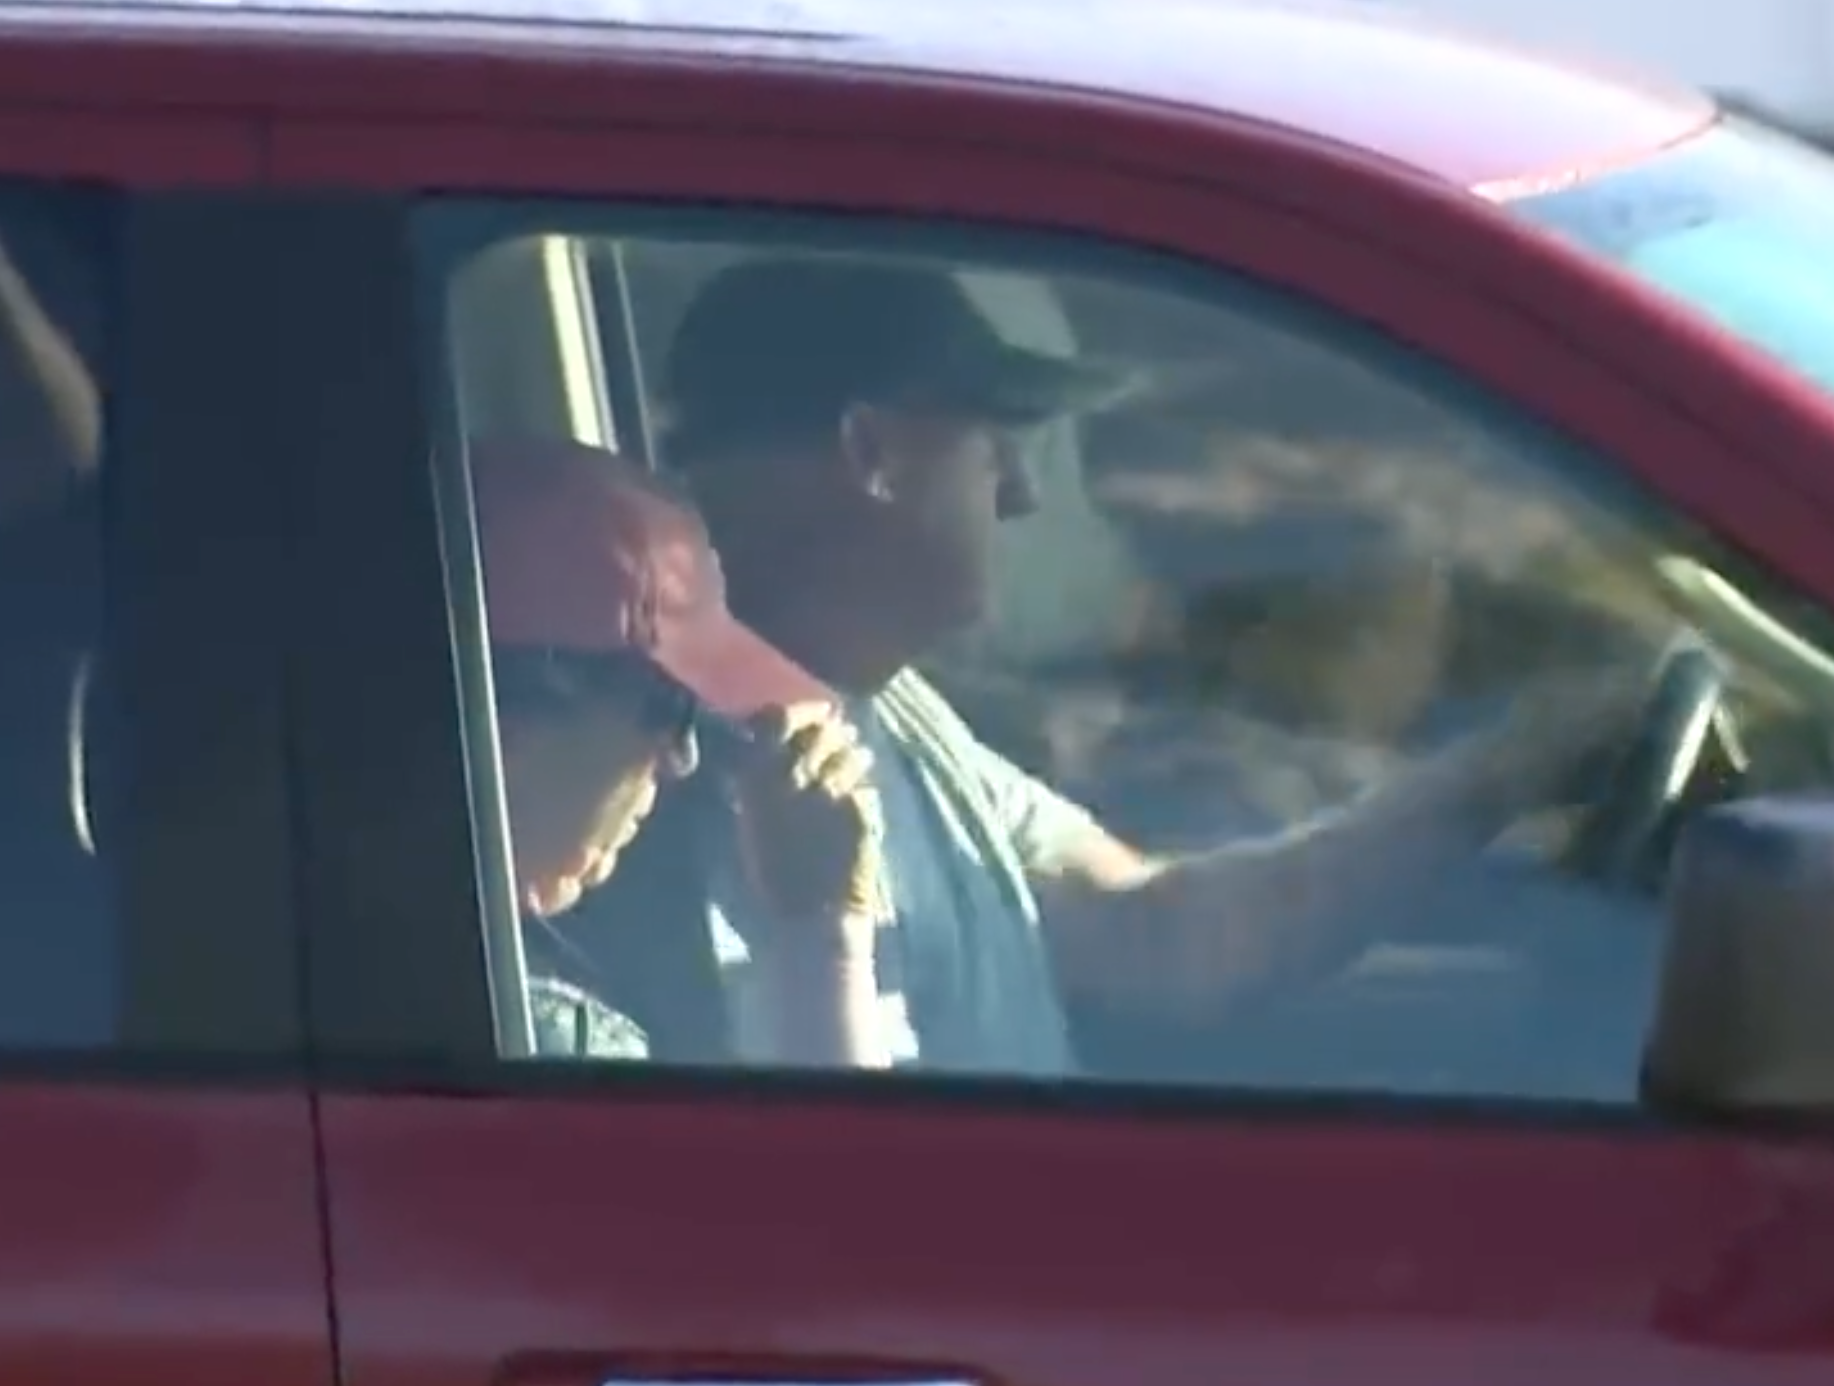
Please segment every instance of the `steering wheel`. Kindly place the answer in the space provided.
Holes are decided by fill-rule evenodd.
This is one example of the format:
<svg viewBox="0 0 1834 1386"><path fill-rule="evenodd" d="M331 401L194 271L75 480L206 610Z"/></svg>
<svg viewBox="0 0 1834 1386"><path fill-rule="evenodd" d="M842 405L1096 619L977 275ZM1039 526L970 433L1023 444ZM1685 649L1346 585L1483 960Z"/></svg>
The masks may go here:
<svg viewBox="0 0 1834 1386"><path fill-rule="evenodd" d="M1608 885L1634 885L1659 841L1682 794L1694 779L1723 708L1726 680L1724 666L1710 650L1687 638L1670 647L1659 663L1648 700L1634 736L1607 773L1603 791L1578 832L1568 856L1569 863L1587 877Z"/></svg>
<svg viewBox="0 0 1834 1386"><path fill-rule="evenodd" d="M1691 640L1670 647L1654 666L1644 707L1628 742L1604 763L1601 791L1562 858L1569 871L1551 872L1488 853L1450 883L1454 896L1428 910L1456 928L1412 927L1386 973L1379 969L1253 999L1199 1025L1078 1013L1078 1036L1097 1067L1121 1075L1250 1086L1305 1087L1325 1076L1343 1089L1471 1094L1516 1091L1626 1099L1642 1034L1640 1012L1626 1002L1647 979L1659 931L1637 927L1652 907L1638 886L1689 790L1711 762L1717 725L1723 727L1726 674L1717 656ZM1521 908L1496 909L1498 900L1527 900ZM1509 919L1537 927L1500 932Z"/></svg>

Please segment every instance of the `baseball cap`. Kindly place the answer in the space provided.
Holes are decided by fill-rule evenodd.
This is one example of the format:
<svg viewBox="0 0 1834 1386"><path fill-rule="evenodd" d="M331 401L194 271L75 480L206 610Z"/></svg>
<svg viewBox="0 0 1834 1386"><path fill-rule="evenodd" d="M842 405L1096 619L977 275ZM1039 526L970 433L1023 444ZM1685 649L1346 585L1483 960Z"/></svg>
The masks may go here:
<svg viewBox="0 0 1834 1386"><path fill-rule="evenodd" d="M704 525L690 505L672 494L647 470L606 450L564 440L476 440L469 447L492 644L583 655L635 653L644 657L713 713L737 722L772 707L807 701L837 701L832 691L728 612L722 568Z"/></svg>
<svg viewBox="0 0 1834 1386"><path fill-rule="evenodd" d="M1079 359L1021 348L1003 338L949 272L924 266L808 258L776 258L743 262L713 275L690 304L674 337L665 363L663 388L679 438L748 436L830 425L852 403L863 401L939 408L999 424L1027 426L1111 406L1134 393L1136 380L1127 373Z"/></svg>

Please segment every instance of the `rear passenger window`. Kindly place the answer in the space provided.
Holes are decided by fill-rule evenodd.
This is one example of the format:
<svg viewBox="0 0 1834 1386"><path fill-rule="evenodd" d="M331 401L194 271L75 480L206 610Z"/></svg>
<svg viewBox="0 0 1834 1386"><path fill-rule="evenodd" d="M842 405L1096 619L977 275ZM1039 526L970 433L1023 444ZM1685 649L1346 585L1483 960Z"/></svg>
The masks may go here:
<svg viewBox="0 0 1834 1386"><path fill-rule="evenodd" d="M518 1014L497 1017L505 1056L853 1069L1240 1089L1633 1103L1664 937L1661 897L1673 836L1690 814L1723 798L1834 783L1824 681L1834 630L1820 613L1630 482L1628 472L1355 323L1234 276L1091 247L891 226L699 220L453 205L436 209L440 244L468 247L436 267L444 368L475 502L504 796L477 805L486 832L506 834L511 915L491 925L525 981ZM1732 609L1756 612L1790 640L1741 640Z"/></svg>
<svg viewBox="0 0 1834 1386"><path fill-rule="evenodd" d="M102 613L99 482L105 453L104 402L107 335L109 227L100 195L0 185L0 1049L82 1049L110 1043L121 1003L120 950L113 899L96 851L107 836L106 756L97 748L90 710L99 680Z"/></svg>

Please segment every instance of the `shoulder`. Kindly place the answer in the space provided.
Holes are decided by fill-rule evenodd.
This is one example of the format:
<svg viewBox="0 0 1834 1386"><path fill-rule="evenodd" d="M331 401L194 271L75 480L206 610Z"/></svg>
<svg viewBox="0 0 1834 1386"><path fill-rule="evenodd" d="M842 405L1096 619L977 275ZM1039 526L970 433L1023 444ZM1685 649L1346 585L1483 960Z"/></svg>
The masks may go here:
<svg viewBox="0 0 1834 1386"><path fill-rule="evenodd" d="M1028 867L1059 859L1096 826L1090 814L983 741L934 685L913 670L905 672L889 683L873 701L891 736L1003 835Z"/></svg>

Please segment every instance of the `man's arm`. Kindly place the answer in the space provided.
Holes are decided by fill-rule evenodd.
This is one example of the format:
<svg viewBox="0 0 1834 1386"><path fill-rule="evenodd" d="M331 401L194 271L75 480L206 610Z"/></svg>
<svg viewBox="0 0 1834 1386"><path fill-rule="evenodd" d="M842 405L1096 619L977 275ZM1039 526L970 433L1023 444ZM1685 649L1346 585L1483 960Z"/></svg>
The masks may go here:
<svg viewBox="0 0 1834 1386"><path fill-rule="evenodd" d="M1275 837L1242 842L1179 858L1153 857L1131 846L1096 824L1036 879L1052 954L1065 990L1123 1001L1137 998L1158 1008L1215 1004L1257 989L1341 968L1372 942L1368 920L1393 916L1358 906L1424 882L1488 844L1515 816L1479 764L1445 764L1402 778L1351 807Z"/></svg>
<svg viewBox="0 0 1834 1386"><path fill-rule="evenodd" d="M1150 1002L1157 1009L1184 1004L1209 1006L1242 993L1334 970L1376 941L1370 922L1392 919L1391 912L1362 906L1419 887L1488 844L1519 817L1554 800L1580 758L1627 724L1627 713L1641 705L1640 685L1551 692L1523 703L1504 727L1455 748L1344 809L1285 834L1177 858L1154 857L1132 846L990 751L986 772L1041 898L1045 934L1061 981L1068 992Z"/></svg>

